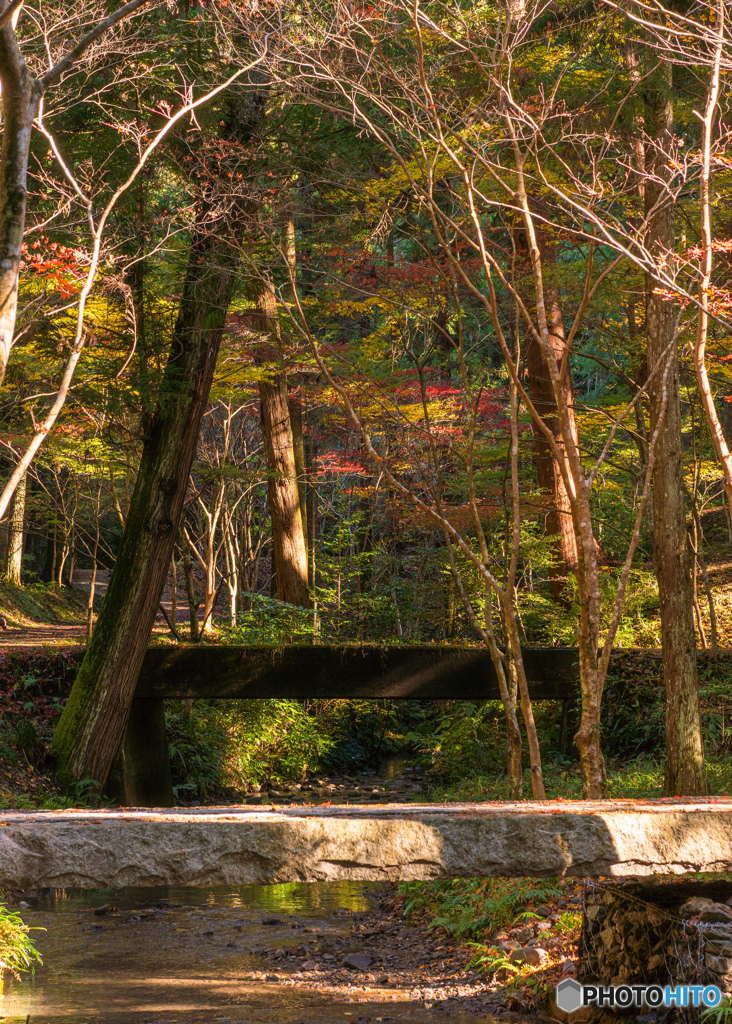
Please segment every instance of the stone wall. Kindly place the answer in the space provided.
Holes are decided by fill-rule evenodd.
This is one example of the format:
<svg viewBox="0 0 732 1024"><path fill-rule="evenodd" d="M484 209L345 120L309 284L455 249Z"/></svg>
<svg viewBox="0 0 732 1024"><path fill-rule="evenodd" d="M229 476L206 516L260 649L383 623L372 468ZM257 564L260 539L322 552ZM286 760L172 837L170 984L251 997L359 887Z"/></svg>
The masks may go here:
<svg viewBox="0 0 732 1024"><path fill-rule="evenodd" d="M592 881L585 886L580 953L583 959L580 973L608 984L646 983L717 984L725 993L732 993L732 882L722 878L716 882L631 880L620 883Z"/></svg>

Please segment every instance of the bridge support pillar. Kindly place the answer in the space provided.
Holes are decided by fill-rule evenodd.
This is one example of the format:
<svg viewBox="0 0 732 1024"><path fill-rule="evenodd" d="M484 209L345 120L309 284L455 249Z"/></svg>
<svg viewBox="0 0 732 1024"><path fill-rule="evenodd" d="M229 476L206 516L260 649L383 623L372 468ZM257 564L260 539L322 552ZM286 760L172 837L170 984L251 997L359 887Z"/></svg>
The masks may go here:
<svg viewBox="0 0 732 1024"><path fill-rule="evenodd" d="M165 723L164 700L155 698L135 698L132 703L130 716L122 744L111 773L107 789L107 795L125 807L174 807L174 798Z"/></svg>

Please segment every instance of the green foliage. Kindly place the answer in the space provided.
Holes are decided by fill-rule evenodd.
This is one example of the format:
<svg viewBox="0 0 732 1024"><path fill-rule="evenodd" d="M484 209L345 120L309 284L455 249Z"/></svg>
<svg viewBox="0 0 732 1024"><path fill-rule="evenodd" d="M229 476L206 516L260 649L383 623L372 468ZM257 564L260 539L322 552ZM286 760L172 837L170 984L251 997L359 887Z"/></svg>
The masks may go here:
<svg viewBox="0 0 732 1024"><path fill-rule="evenodd" d="M486 948L483 944L471 942L467 944L477 949L468 966L481 970L490 975L519 975L520 968L511 962L508 955L490 948Z"/></svg>
<svg viewBox="0 0 732 1024"><path fill-rule="evenodd" d="M419 730L415 730L409 737L429 764L432 777L442 783L454 782L470 776L494 773L505 758L504 745L503 710L498 702L449 701L441 703L424 722Z"/></svg>
<svg viewBox="0 0 732 1024"><path fill-rule="evenodd" d="M45 930L43 929L32 929L23 922L21 916L16 912L8 910L5 904L0 903L0 997L2 993L2 977L3 971L8 971L18 979L21 971L30 971L33 975L35 968L35 963L42 963L41 955L36 948L29 934L31 930Z"/></svg>
<svg viewBox="0 0 732 1024"><path fill-rule="evenodd" d="M312 640L314 629L314 612L310 609L300 608L262 594L252 595L252 605L250 610L243 612L236 626L219 623L220 639L225 643L236 645L264 645L279 646L286 644L302 643Z"/></svg>
<svg viewBox="0 0 732 1024"><path fill-rule="evenodd" d="M708 1008L702 1011L701 1018L706 1024L727 1024L732 1018L732 998L725 996L720 1001L718 1005L714 1007Z"/></svg>
<svg viewBox="0 0 732 1024"><path fill-rule="evenodd" d="M558 918L555 924L555 930L560 933L570 932L580 928L582 920L582 916L580 912L564 911Z"/></svg>
<svg viewBox="0 0 732 1024"><path fill-rule="evenodd" d="M528 912L530 903L537 905L562 894L556 879L541 880L520 878L516 879L476 879L441 881L426 883L402 883L401 890L407 898L402 913L430 917L433 928L442 927L457 940L471 938L480 939L515 920L521 911Z"/></svg>
<svg viewBox="0 0 732 1024"><path fill-rule="evenodd" d="M168 701L166 714L174 789L178 795L206 800L262 783L301 779L309 769L315 769L333 741L300 701L272 700L199 701L194 702Z"/></svg>

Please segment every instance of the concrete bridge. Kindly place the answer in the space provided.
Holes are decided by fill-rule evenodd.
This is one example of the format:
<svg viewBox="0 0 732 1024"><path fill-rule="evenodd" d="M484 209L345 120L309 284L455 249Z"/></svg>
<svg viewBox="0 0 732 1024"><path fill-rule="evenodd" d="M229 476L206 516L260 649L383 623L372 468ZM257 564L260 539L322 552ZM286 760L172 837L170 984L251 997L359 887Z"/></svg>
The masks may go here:
<svg viewBox="0 0 732 1024"><path fill-rule="evenodd" d="M140 809L118 810L8 811L0 813L0 888L67 887L97 888L127 886L232 884L356 880L406 880L471 877L622 876L679 875L696 872L719 872L732 870L732 799L695 801L676 799L651 801L447 804L316 807L249 808L227 807L168 811Z"/></svg>

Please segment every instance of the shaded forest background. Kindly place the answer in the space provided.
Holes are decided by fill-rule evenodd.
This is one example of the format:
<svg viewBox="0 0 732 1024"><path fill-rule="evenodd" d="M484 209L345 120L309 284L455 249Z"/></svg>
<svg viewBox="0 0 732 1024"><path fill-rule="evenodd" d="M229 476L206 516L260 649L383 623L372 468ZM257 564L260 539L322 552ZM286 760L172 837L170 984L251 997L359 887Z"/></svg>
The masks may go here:
<svg viewBox="0 0 732 1024"><path fill-rule="evenodd" d="M58 767L63 784L107 783L148 639L173 644L424 643L486 645L502 684L502 703L360 707L357 702L168 708L178 792L206 799L281 777L374 764L389 749L422 760L443 789L475 775L470 792L520 796L525 782L537 799L580 776L584 796L657 791L698 794L727 786L727 671L712 659L698 677L695 650L724 648L732 622L732 434L729 335L729 38L724 3L648 10L632 3L336 5L153 3L126 6L8 5L0 15L0 78L3 87L2 380L0 395L0 602L10 633L50 614L80 616L59 595L82 602L88 648L72 691L78 658L52 664L19 654L4 661L3 740L11 756ZM521 645L577 646L583 692L577 703L531 708L521 656ZM658 648L662 661L610 662L612 648ZM608 783L603 753L635 760L623 784ZM14 124L27 128L26 152L14 149Z"/></svg>

